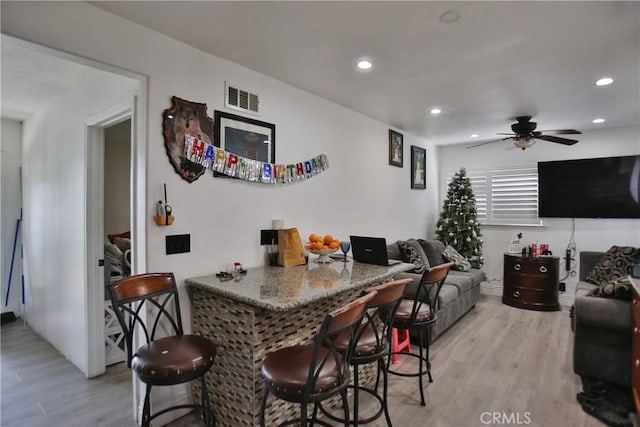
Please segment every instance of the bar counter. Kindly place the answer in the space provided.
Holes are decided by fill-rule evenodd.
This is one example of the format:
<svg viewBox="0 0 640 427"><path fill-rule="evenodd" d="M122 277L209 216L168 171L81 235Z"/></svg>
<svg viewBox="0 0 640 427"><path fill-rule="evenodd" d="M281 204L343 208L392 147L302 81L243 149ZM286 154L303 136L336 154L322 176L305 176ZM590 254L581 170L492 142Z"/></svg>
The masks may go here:
<svg viewBox="0 0 640 427"><path fill-rule="evenodd" d="M207 375L207 384L219 426L258 426L262 392L261 363L265 356L281 347L310 342L326 314L356 298L362 290L390 279L395 275L416 268L413 264L401 263L390 267L339 261L329 264L316 264L312 256L308 265L289 267L259 267L249 269L246 274L227 281L222 281L214 275L186 279L192 299L193 332L205 336L219 343L220 347L214 366ZM266 414L266 425L274 425L297 415L300 406L269 398ZM198 386L194 385L194 397L200 396Z"/></svg>

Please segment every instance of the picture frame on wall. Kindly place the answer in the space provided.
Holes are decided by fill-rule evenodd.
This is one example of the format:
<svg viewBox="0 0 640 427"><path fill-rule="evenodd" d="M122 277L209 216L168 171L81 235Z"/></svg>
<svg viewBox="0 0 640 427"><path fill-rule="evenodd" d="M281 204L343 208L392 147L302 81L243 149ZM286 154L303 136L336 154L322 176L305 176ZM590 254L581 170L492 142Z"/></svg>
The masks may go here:
<svg viewBox="0 0 640 427"><path fill-rule="evenodd" d="M426 189L426 149L411 145L411 189Z"/></svg>
<svg viewBox="0 0 640 427"><path fill-rule="evenodd" d="M275 124L265 122L217 110L214 113L215 128L214 126L214 145L224 150L245 158L256 160L267 163L275 163ZM220 176L225 177L225 174L214 173L214 176Z"/></svg>
<svg viewBox="0 0 640 427"><path fill-rule="evenodd" d="M400 167L403 167L403 136L402 134L391 129L389 129L389 165Z"/></svg>

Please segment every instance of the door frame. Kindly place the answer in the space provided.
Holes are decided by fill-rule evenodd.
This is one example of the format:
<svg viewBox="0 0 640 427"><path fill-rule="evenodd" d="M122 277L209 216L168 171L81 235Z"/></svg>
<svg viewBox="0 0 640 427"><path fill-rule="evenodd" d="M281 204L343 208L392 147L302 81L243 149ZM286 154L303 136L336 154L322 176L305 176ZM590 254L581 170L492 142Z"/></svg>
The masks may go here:
<svg viewBox="0 0 640 427"><path fill-rule="evenodd" d="M91 117L85 121L86 131L85 159L86 187L86 238L85 245L86 255L85 318L87 334L86 338L87 366L88 376L92 377L103 374L106 370L106 365L104 346L104 266L99 265L99 260L104 258L104 168L105 152L104 129L128 119L131 121L130 208L129 212L132 250L131 273L135 274L146 271L146 136L144 123L146 118L138 112L147 110L144 100L134 95L129 101L114 106L109 109ZM133 409L136 421L140 420L145 389L132 372Z"/></svg>
<svg viewBox="0 0 640 427"><path fill-rule="evenodd" d="M134 121L133 113L135 102L135 97L132 101L115 106L86 120L87 143L86 148L87 185L86 198L87 237L85 250L87 263L86 271L87 275L86 286L87 309L85 315L87 327L87 358L88 376L92 377L100 375L106 372L106 361L104 349L105 336L104 329L104 290L103 286L105 278L104 267L98 260L104 261L104 172L105 150L104 130L128 119ZM133 125L130 140L133 146ZM133 190L130 182L130 196ZM130 212L130 230L132 216Z"/></svg>

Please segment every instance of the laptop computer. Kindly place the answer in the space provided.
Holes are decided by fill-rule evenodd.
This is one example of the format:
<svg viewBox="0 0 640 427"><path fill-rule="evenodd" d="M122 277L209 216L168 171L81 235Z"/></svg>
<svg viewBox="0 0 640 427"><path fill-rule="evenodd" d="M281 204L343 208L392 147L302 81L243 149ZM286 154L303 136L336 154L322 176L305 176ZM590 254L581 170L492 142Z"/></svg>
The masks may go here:
<svg viewBox="0 0 640 427"><path fill-rule="evenodd" d="M385 238L357 236L350 236L352 254L354 261L363 263L387 266L393 265L403 262L399 260L388 259L386 242Z"/></svg>

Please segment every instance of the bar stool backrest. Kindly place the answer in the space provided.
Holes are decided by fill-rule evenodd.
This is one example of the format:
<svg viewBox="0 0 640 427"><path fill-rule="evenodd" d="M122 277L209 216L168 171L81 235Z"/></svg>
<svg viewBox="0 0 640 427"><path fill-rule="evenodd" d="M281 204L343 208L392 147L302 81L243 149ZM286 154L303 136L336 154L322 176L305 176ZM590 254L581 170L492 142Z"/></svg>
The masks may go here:
<svg viewBox="0 0 640 427"><path fill-rule="evenodd" d="M314 346L305 389L305 395L310 396L315 388L315 385L325 365L329 363L335 363L340 360L347 365L353 352L355 330L359 326L366 311L369 303L375 296L376 292L371 292L333 311L326 315L319 331L314 340ZM336 337L348 331L351 337L348 350L345 356L340 355L336 347ZM346 384L348 381L348 369L337 369L338 375L338 384Z"/></svg>
<svg viewBox="0 0 640 427"><path fill-rule="evenodd" d="M365 292L375 292L375 296L369 303L369 308L375 310L369 310L365 315L363 322L363 327L359 328L358 333L363 335L367 330L367 326L371 326L375 333L376 347L380 349L385 345L390 347L393 320L397 308L403 297L406 286L413 281L408 278L384 283L373 287ZM356 343L360 338L360 336L356 336Z"/></svg>
<svg viewBox="0 0 640 427"><path fill-rule="evenodd" d="M146 345L155 339L159 330L166 328L165 323L169 323L174 335L183 335L183 329L181 319L177 287L173 273L146 273L123 278L113 283L108 287L113 307L121 327L125 335L127 350L127 363L129 368L134 353L133 344L133 338L136 328L142 330ZM147 317L147 322L143 318L143 312Z"/></svg>
<svg viewBox="0 0 640 427"><path fill-rule="evenodd" d="M439 307L439 294L447 276L449 271L454 264L452 261L432 267L424 272L421 278L414 301L411 323L422 323L417 321L416 318L422 307L427 304L433 316L428 321L435 321L435 316Z"/></svg>

